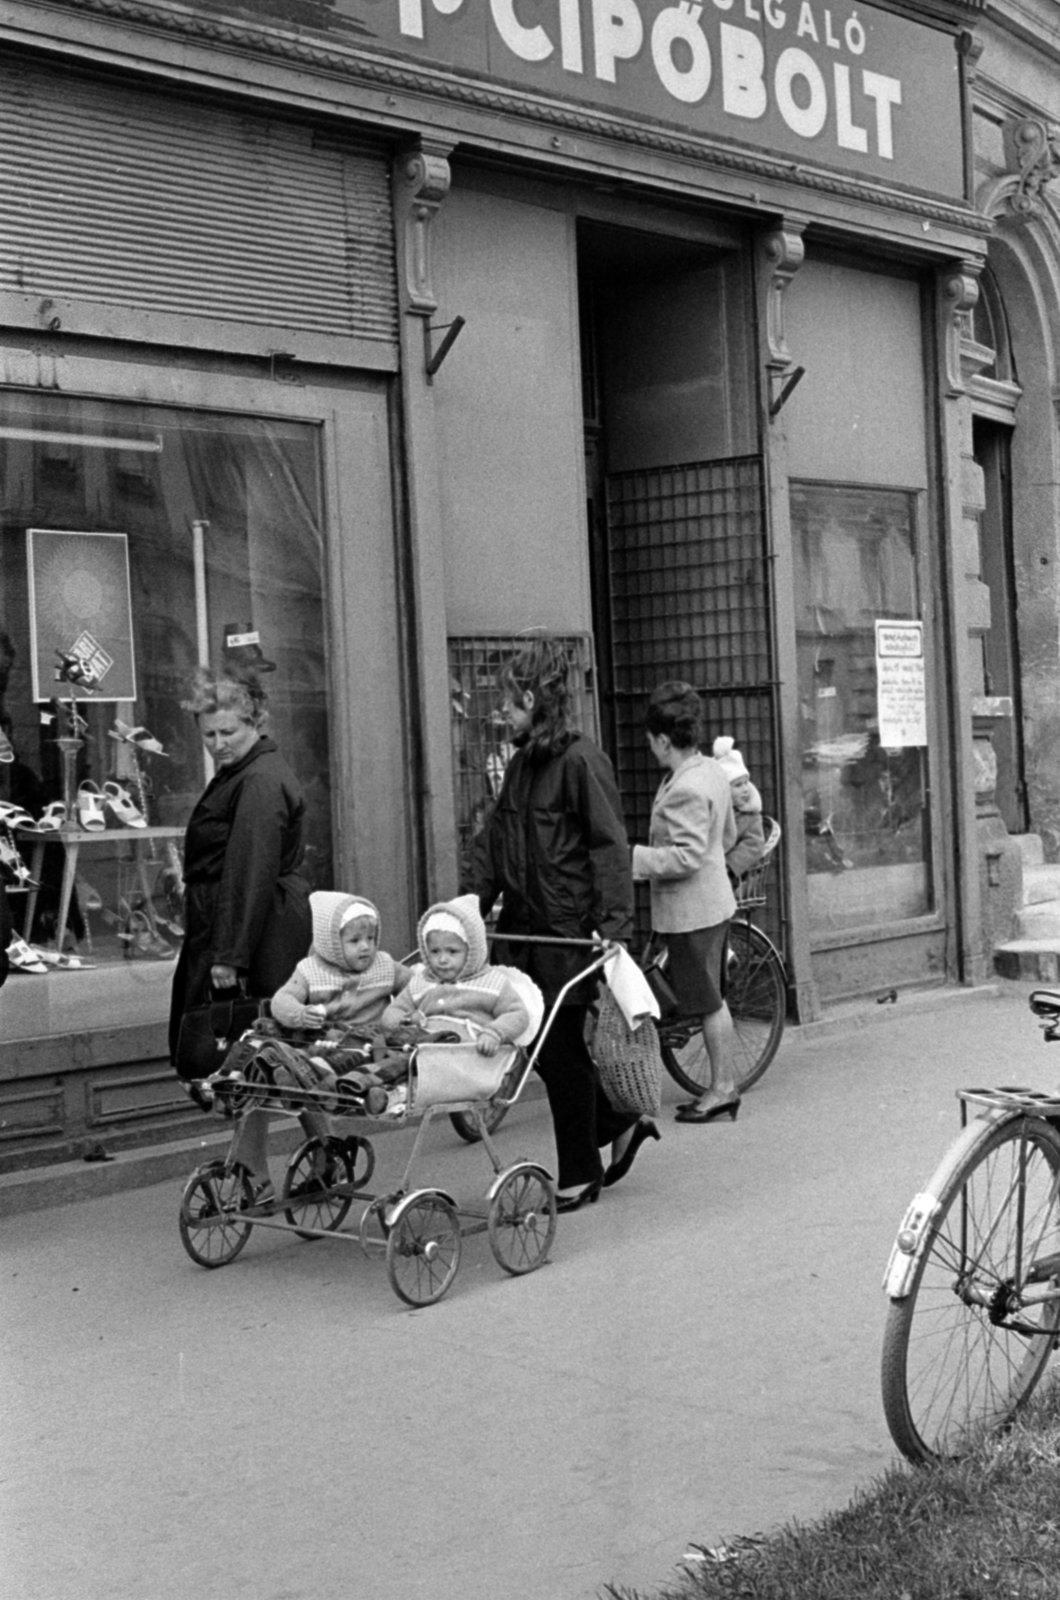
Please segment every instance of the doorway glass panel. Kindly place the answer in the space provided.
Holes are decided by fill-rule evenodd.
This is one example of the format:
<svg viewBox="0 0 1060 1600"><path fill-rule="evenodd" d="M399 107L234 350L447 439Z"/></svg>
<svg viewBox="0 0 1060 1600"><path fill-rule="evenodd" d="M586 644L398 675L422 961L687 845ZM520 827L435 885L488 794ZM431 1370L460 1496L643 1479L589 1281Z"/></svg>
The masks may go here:
<svg viewBox="0 0 1060 1600"><path fill-rule="evenodd" d="M920 618L916 541L917 494L897 490L808 483L791 485L802 762L801 771L811 927L818 934L901 921L932 910L927 748L884 746L880 739L875 623L879 620L916 620Z"/></svg>

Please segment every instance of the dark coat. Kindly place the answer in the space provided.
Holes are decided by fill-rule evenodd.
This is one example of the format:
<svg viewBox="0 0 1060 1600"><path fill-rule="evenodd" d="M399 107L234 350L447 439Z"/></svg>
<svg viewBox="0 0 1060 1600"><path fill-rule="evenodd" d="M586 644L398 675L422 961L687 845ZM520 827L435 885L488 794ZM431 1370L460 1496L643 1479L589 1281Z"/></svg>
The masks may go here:
<svg viewBox="0 0 1060 1600"><path fill-rule="evenodd" d="M504 897L496 931L586 939L594 933L627 942L632 934L633 895L629 849L613 767L605 754L587 737L574 733L560 753L532 759L524 749L517 750L506 770L501 792L476 848L475 885L485 915L501 893ZM560 988L592 959L588 950L496 943L493 959L528 970L551 1004ZM592 995L576 989L568 997L568 1003L584 1003Z"/></svg>
<svg viewBox="0 0 1060 1600"><path fill-rule="evenodd" d="M184 838L185 939L174 977L170 1024L170 1055L174 1055L182 1013L210 1001L210 967L223 964L237 969L252 996L270 997L287 979L309 948L312 936L308 883L299 872L305 846L305 803L298 782L271 739L263 738L239 763L218 770L194 809Z"/></svg>

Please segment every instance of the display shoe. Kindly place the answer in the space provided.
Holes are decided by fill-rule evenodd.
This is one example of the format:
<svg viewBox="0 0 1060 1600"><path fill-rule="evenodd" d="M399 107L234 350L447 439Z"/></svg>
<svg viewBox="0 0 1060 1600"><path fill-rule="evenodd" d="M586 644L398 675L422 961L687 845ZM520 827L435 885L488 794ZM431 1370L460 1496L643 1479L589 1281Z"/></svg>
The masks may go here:
<svg viewBox="0 0 1060 1600"><path fill-rule="evenodd" d="M7 735L0 728L0 763L7 764L13 763L15 759L15 754L14 749Z"/></svg>
<svg viewBox="0 0 1060 1600"><path fill-rule="evenodd" d="M94 968L96 964L92 962L86 962L76 954L62 952L34 945L31 952L48 966L60 970L86 970Z"/></svg>
<svg viewBox="0 0 1060 1600"><path fill-rule="evenodd" d="M80 785L77 795L77 807L80 826L87 831L102 831L106 826L105 797L93 780L85 780Z"/></svg>
<svg viewBox="0 0 1060 1600"><path fill-rule="evenodd" d="M30 888L40 888L39 884L31 875L30 869L25 863L8 833L0 831L0 866L14 875L21 887Z"/></svg>
<svg viewBox="0 0 1060 1600"><path fill-rule="evenodd" d="M11 971L38 974L48 973L48 967L35 951L19 936L14 936L7 948L7 955Z"/></svg>
<svg viewBox="0 0 1060 1600"><path fill-rule="evenodd" d="M130 958L142 957L167 960L175 958L176 952L153 928L146 914L140 910L131 913L125 930L117 935L126 945L125 955Z"/></svg>
<svg viewBox="0 0 1060 1600"><path fill-rule="evenodd" d="M78 875L75 881L75 886L79 905L82 912L97 913L103 911L103 903L102 898L97 889L86 879L82 876Z"/></svg>
<svg viewBox="0 0 1060 1600"><path fill-rule="evenodd" d="M109 780L103 784L103 793L106 804L123 827L144 828L148 825L146 819L134 803L130 794L123 786L113 780Z"/></svg>
<svg viewBox="0 0 1060 1600"><path fill-rule="evenodd" d="M59 800L48 802L36 824L36 832L43 832L55 831L64 826L67 820L67 815L65 803Z"/></svg>
<svg viewBox="0 0 1060 1600"><path fill-rule="evenodd" d="M142 726L132 726L116 718L113 729L108 730L109 736L119 742L127 743L142 751L166 757L167 753L158 739Z"/></svg>
<svg viewBox="0 0 1060 1600"><path fill-rule="evenodd" d="M0 823L12 830L19 829L34 830L38 827L35 819L22 807L10 802L0 801Z"/></svg>

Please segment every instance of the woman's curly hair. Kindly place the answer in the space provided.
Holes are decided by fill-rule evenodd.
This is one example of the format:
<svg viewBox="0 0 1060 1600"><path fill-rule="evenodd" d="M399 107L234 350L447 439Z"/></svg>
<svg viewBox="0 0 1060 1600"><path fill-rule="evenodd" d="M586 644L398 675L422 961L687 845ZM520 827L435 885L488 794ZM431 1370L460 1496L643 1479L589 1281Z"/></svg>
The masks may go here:
<svg viewBox="0 0 1060 1600"><path fill-rule="evenodd" d="M572 707L571 662L562 641L548 634L539 634L527 639L506 662L499 674L500 688L520 704L528 692L534 695L530 727L516 742L526 751L530 760L543 760L566 749L573 735Z"/></svg>
<svg viewBox="0 0 1060 1600"><path fill-rule="evenodd" d="M267 696L256 674L250 671L236 673L200 667L192 677L188 699L181 702L182 708L196 716L213 714L220 711L231 711L243 721L262 731L268 718Z"/></svg>

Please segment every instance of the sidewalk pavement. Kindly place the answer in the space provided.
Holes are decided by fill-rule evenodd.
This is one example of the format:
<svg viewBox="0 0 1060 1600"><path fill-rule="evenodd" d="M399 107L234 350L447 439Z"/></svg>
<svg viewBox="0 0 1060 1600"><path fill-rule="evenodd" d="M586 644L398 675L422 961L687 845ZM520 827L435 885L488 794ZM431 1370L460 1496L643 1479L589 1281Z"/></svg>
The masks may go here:
<svg viewBox="0 0 1060 1600"><path fill-rule="evenodd" d="M1029 984L910 997L791 1033L734 1125L676 1126L668 1088L661 1144L646 1143L629 1177L594 1206L561 1219L550 1265L523 1279L503 1275L482 1235L467 1239L458 1279L441 1304L412 1312L393 1296L382 1261L341 1240L302 1245L288 1234L256 1230L237 1263L205 1273L184 1256L175 1227L180 1180L12 1216L4 1223L0 1467L0 1562L5 1600L593 1600L608 1581L646 1594L668 1581L691 1548L838 1508L896 1457L880 1412L878 1364L887 1306L879 1285L896 1224L958 1129L957 1087L994 1082L1052 1085L1060 1071L1026 1007ZM484 1157L442 1126L433 1137L419 1180L477 1199L490 1177ZM535 1099L515 1109L498 1136L504 1158L552 1159L547 1107ZM380 1139L378 1189L395 1180L410 1134Z"/></svg>

